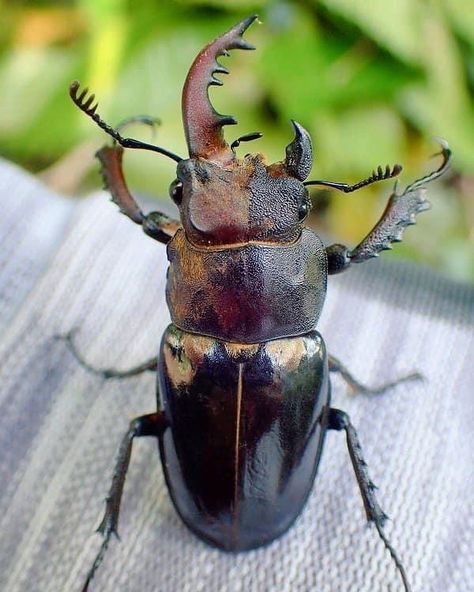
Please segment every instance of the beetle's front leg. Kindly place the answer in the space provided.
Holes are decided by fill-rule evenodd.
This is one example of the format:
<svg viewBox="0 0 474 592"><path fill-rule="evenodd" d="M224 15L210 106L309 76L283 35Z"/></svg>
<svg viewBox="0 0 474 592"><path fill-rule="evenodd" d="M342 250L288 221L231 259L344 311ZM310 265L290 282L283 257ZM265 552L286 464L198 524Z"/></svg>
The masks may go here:
<svg viewBox="0 0 474 592"><path fill-rule="evenodd" d="M130 461L134 438L149 436L158 438L167 427L163 412L159 412L139 417L133 420L122 440L119 449L109 493L106 499L106 509L102 520L97 530L104 538L100 549L87 575L82 592L87 592L90 583L95 573L103 560L109 544L111 536L114 534L118 537L117 529L121 502L125 480Z"/></svg>
<svg viewBox="0 0 474 592"><path fill-rule="evenodd" d="M131 194L128 188L123 174L122 161L124 149L119 145L116 144L111 146L105 146L98 151L96 155L101 163L101 173L104 180L105 186L110 192L114 203L118 205L120 211L136 223L142 226L145 233L158 241L166 244L173 236L180 226L180 222L170 218L166 215L158 211L152 212L147 215L144 214Z"/></svg>
<svg viewBox="0 0 474 592"><path fill-rule="evenodd" d="M415 380L420 380L424 377L420 373L414 372L390 382L385 383L377 387L369 387L359 382L337 358L329 354L328 357L329 371L339 373L342 378L354 393L358 393L368 395L373 395L382 394L388 390L404 382Z"/></svg>
<svg viewBox="0 0 474 592"><path fill-rule="evenodd" d="M451 152L446 142L440 139L442 162L438 169L411 184L400 194L395 191L391 195L386 208L377 224L359 244L352 250L343 245L335 244L327 247L326 251L328 259L328 274L334 274L339 273L347 269L351 263L359 263L377 256L383 250L392 249L391 244L402 240L403 231L407 226L415 224L415 218L417 214L429 208L430 204L426 198L426 184L441 176L449 167Z"/></svg>
<svg viewBox="0 0 474 592"><path fill-rule="evenodd" d="M338 409L329 408L328 429L339 431L344 430L346 434L347 445L352 464L359 487L368 521L374 524L380 537L391 556L400 574L404 587L405 592L410 592L411 588L408 581L406 571L396 552L388 540L384 532L384 525L387 517L380 506L374 494L376 487L371 480L368 473L367 465L363 457L361 446L355 429L346 413Z"/></svg>

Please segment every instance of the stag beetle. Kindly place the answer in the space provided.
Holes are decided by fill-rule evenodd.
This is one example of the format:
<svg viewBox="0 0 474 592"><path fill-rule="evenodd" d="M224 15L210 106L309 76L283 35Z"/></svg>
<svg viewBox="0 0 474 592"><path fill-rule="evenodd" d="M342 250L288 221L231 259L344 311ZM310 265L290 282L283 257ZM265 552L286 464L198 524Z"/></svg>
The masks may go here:
<svg viewBox="0 0 474 592"><path fill-rule="evenodd" d="M354 250L338 244L325 247L318 236L304 225L311 205L307 186L320 185L347 192L399 175L402 166L379 168L369 177L353 185L319 180L306 181L312 166L312 144L307 130L293 120L294 136L283 161L268 165L262 154L249 154L240 160L234 151L240 142L258 139L259 133L246 134L228 146L222 128L237 121L217 113L208 98L208 86L223 84L215 75L229 73L216 59L234 49L255 49L241 36L257 17L251 15L200 51L186 77L182 97L182 113L189 158L182 158L162 148L123 136L98 116L95 98L73 81L69 91L74 103L114 139L114 144L98 151L104 181L120 211L141 227L146 234L166 245L169 262L166 295L172 321L163 335L158 357L128 371L96 370L80 356L70 334L67 342L81 363L109 378L132 376L148 370L157 371L158 411L133 420L121 443L101 526L103 543L81 590L86 591L106 552L112 533L116 533L122 494L134 438L148 436L157 438L164 474L174 506L185 524L202 540L225 551L236 552L260 547L285 533L303 509L314 480L327 430L345 430L349 453L367 515L391 555L407 592L410 588L403 564L383 532L386 517L377 501L356 432L347 414L330 406L330 372L338 372L352 387L365 392L377 392L358 383L337 359L328 354L323 339L315 329L325 299L327 277L373 257L400 239L405 227L414 223L415 215L429 207L424 186L446 172L451 154L446 142L441 141L442 164L434 172L412 183L400 194L395 189L378 223ZM143 213L128 189L122 171L123 148L145 149L157 152L177 161L177 178L170 186L170 196L179 208L179 222L159 212Z"/></svg>

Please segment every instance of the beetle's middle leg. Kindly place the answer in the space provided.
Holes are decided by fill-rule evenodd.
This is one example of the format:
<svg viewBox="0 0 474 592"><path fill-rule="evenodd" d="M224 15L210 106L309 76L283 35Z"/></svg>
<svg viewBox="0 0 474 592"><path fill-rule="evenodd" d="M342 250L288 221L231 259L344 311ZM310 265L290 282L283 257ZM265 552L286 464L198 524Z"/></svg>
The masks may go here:
<svg viewBox="0 0 474 592"><path fill-rule="evenodd" d="M374 524L380 537L391 556L400 574L403 584L405 592L412 592L405 569L400 559L384 533L384 525L388 517L383 511L376 498L374 491L376 487L371 480L368 473L367 465L363 457L361 447L356 430L352 424L348 415L339 409L329 408L328 429L339 431L345 430L348 450L363 502L368 522Z"/></svg>
<svg viewBox="0 0 474 592"><path fill-rule="evenodd" d="M70 351L79 364L81 366L92 373L100 375L104 379L118 378L121 379L136 376L148 371L153 372L157 370L158 362L158 356L153 357L138 365L124 370L120 370L113 368L99 368L92 365L85 359L75 344L74 336L76 331L74 330L67 333L55 337L65 341Z"/></svg>
<svg viewBox="0 0 474 592"><path fill-rule="evenodd" d="M358 393L368 395L375 395L382 394L391 388L405 382L423 379L423 376L417 372L413 372L407 375L392 381L383 384L377 387L370 387L359 382L337 358L329 354L328 357L329 371L339 373L341 377L350 388L354 394Z"/></svg>
<svg viewBox="0 0 474 592"><path fill-rule="evenodd" d="M163 411L158 412L136 418L131 422L128 430L121 441L110 488L106 501L105 513L97 530L104 538L100 549L87 575L82 592L87 592L92 578L103 560L111 538L113 534L118 537L117 528L121 502L125 480L130 461L134 438L149 436L158 438L167 427Z"/></svg>

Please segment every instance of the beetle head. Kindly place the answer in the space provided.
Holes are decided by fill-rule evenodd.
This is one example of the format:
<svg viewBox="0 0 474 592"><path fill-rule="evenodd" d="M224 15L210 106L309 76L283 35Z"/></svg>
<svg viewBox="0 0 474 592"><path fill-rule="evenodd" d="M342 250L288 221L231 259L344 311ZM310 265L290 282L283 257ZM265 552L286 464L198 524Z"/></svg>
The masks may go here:
<svg viewBox="0 0 474 592"><path fill-rule="evenodd" d="M203 49L198 55L190 69L183 90L182 106L184 127L190 158L179 162L177 169L177 178L170 188L170 195L179 206L183 225L188 237L193 243L201 245L221 245L252 241L279 242L291 242L300 235L302 222L311 208L308 193L303 183L311 168L312 152L310 136L300 124L293 122L295 138L287 147L285 161L267 166L262 154L248 155L243 159L238 159L233 149L226 143L222 126L237 123L233 117L218 114L211 104L208 95L208 86L223 84L213 76L217 73L229 73L217 60L219 56L228 55L230 49L254 49L251 45L242 38L242 34L257 19L254 15L238 24Z"/></svg>

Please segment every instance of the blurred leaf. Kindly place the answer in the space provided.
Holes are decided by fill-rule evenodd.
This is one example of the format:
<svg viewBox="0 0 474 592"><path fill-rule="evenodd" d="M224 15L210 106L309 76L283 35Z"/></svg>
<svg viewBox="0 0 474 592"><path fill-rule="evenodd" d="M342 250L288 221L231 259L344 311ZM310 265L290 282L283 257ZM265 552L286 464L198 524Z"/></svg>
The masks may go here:
<svg viewBox="0 0 474 592"><path fill-rule="evenodd" d="M178 0L179 5L180 4L191 6L204 6L202 7L214 6L220 9L233 10L248 10L251 12L268 4L270 0Z"/></svg>
<svg viewBox="0 0 474 592"><path fill-rule="evenodd" d="M315 110L324 109L338 94L332 85L324 84L328 69L344 52L348 48L343 46L337 41L326 43L321 42L319 33L314 23L300 15L296 24L299 34L295 36L293 31L283 31L269 38L262 51L259 72L261 79L278 109L284 119L297 118L304 120L310 118Z"/></svg>
<svg viewBox="0 0 474 592"><path fill-rule="evenodd" d="M340 15L360 28L383 47L392 52L400 58L413 63L418 63L423 40L420 34L420 0L402 0L383 2L379 0L318 0L323 5L330 11Z"/></svg>
<svg viewBox="0 0 474 592"><path fill-rule="evenodd" d="M90 42L88 48L89 59L87 77L87 84L97 93L101 95L111 88L119 71L128 32L129 22L126 11L127 4L126 0L78 0L79 5L88 21L90 33Z"/></svg>
<svg viewBox="0 0 474 592"><path fill-rule="evenodd" d="M76 35L83 31L85 24L78 10L72 7L51 7L49 8L33 8L23 10L19 15L14 37L15 44L21 46L48 46L53 44L70 42Z"/></svg>
<svg viewBox="0 0 474 592"><path fill-rule="evenodd" d="M423 59L427 76L427 83L409 87L403 91L401 105L407 115L428 135L447 137L454 152L456 165L466 169L472 167L472 155L474 151L474 109L468 93L462 61L454 39L440 13L433 10L427 10L423 27L423 34L425 41Z"/></svg>
<svg viewBox="0 0 474 592"><path fill-rule="evenodd" d="M70 52L55 48L17 48L5 56L0 62L0 78L2 89L0 96L0 133L4 139L23 133L31 126L48 105L60 85L67 77L67 73L71 70L74 59Z"/></svg>
<svg viewBox="0 0 474 592"><path fill-rule="evenodd" d="M333 113L326 112L319 117L314 118L314 133L316 152L316 161L326 173L345 177L336 181L345 180L348 175L353 176L355 171L362 177L368 176L373 168L379 165L394 164L400 160L400 156L403 152L404 138L404 131L402 123L396 113L382 105L373 104L372 106L356 107L341 112ZM359 181L354 178L347 181Z"/></svg>
<svg viewBox="0 0 474 592"><path fill-rule="evenodd" d="M315 113L322 112L327 108L351 107L356 103L360 104L375 100L389 101L398 95L402 87L415 78L415 72L387 57L379 55L374 47L362 40L354 42L326 36L315 25L302 18L295 25L299 32L296 37L291 29L274 35L268 41L263 51L260 69L260 75L277 107L285 117L297 117L308 120Z"/></svg>
<svg viewBox="0 0 474 592"><path fill-rule="evenodd" d="M467 42L474 48L474 8L472 0L443 0L443 9L450 18L456 30L464 39Z"/></svg>
<svg viewBox="0 0 474 592"><path fill-rule="evenodd" d="M108 19L115 17L124 15L128 4L127 0L77 0L77 4L84 12L95 26L99 27L107 22Z"/></svg>

